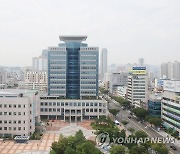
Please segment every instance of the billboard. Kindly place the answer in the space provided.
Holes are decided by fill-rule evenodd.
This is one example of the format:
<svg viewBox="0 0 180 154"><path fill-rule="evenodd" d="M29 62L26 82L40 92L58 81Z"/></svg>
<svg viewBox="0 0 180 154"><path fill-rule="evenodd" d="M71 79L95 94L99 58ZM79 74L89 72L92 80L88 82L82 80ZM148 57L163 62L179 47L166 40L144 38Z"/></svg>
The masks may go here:
<svg viewBox="0 0 180 154"><path fill-rule="evenodd" d="M133 67L132 70L130 70L131 73L135 75L145 75L147 73L146 68L147 67Z"/></svg>

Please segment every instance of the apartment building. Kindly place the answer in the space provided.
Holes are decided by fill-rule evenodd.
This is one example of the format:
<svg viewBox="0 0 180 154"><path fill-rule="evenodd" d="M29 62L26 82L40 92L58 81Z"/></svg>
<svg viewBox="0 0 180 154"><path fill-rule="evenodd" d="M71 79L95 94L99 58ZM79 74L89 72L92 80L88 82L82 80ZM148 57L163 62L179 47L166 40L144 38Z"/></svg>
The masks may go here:
<svg viewBox="0 0 180 154"><path fill-rule="evenodd" d="M23 82L19 82L19 88L22 89L37 90L45 92L47 92L48 81L47 72L43 71L38 71L26 70L24 76L25 80Z"/></svg>

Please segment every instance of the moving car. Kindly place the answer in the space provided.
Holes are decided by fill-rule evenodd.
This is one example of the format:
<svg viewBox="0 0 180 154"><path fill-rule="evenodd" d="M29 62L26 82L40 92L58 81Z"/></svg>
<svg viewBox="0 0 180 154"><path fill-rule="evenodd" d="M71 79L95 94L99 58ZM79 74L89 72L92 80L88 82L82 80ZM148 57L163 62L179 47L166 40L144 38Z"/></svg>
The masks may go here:
<svg viewBox="0 0 180 154"><path fill-rule="evenodd" d="M174 146L170 146L170 148L174 149L172 150L176 150L178 149Z"/></svg>

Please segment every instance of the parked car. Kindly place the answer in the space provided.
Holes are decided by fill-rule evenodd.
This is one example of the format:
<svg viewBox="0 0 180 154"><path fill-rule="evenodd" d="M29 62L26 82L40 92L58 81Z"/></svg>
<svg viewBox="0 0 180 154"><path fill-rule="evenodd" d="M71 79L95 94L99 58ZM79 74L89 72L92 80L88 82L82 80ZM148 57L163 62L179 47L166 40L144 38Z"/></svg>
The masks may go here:
<svg viewBox="0 0 180 154"><path fill-rule="evenodd" d="M128 116L129 119L131 119L131 116Z"/></svg>

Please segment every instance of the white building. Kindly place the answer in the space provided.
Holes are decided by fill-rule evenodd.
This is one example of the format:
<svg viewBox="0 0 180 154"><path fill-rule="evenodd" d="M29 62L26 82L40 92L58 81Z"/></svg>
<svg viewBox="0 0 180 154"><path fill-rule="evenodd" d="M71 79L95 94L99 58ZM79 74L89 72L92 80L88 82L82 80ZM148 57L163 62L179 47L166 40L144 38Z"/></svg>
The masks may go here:
<svg viewBox="0 0 180 154"><path fill-rule="evenodd" d="M110 93L114 93L114 91L118 88L116 87L123 86L127 86L128 82L128 74L130 74L126 72L123 72L119 73L112 73L110 81Z"/></svg>
<svg viewBox="0 0 180 154"><path fill-rule="evenodd" d="M2 69L0 69L0 89L5 89L6 88L7 78L7 72Z"/></svg>
<svg viewBox="0 0 180 154"><path fill-rule="evenodd" d="M180 80L180 62L176 61L175 62L171 63L173 62L163 63L161 65L161 70L160 68L161 78L167 77L165 78L169 79Z"/></svg>
<svg viewBox="0 0 180 154"><path fill-rule="evenodd" d="M41 119L57 119L66 121L70 122L74 122L81 121L89 119L99 118L99 116L103 116L101 115L107 116L107 103L106 101L102 99L92 100L91 99L87 100L78 100L66 99L62 99L58 96L42 96L40 100L40 113Z"/></svg>
<svg viewBox="0 0 180 154"><path fill-rule="evenodd" d="M24 75L25 80L24 82L20 82L19 84L19 88L22 89L37 90L38 90L42 91L47 92L48 81L47 72L43 71L31 71L27 70Z"/></svg>
<svg viewBox="0 0 180 154"><path fill-rule="evenodd" d="M180 135L180 81L172 80L165 80L164 83L164 90L162 102L161 107L161 116L165 126L170 127L179 132L179 137Z"/></svg>
<svg viewBox="0 0 180 154"><path fill-rule="evenodd" d="M33 57L32 60L32 67L34 71L47 71L48 69L48 62L47 57L43 56L38 56L40 57Z"/></svg>
<svg viewBox="0 0 180 154"><path fill-rule="evenodd" d="M12 137L17 135L24 136L30 136L35 130L35 122L38 121L39 117L38 118L39 112L38 114L39 109L38 105L39 99L38 92L36 91L23 90L11 89L2 89L4 90L0 90L0 136L3 137Z"/></svg>
<svg viewBox="0 0 180 154"><path fill-rule="evenodd" d="M104 81L105 79L105 75L107 72L107 54L108 52L106 48L103 48L101 52L100 59L100 77L101 81Z"/></svg>
<svg viewBox="0 0 180 154"><path fill-rule="evenodd" d="M121 86L117 87L115 91L115 95L117 96L124 97L122 98L126 99L127 91L127 86Z"/></svg>
<svg viewBox="0 0 180 154"><path fill-rule="evenodd" d="M141 104L145 104L142 106L145 108L147 108L148 92L148 75L146 69L146 67L133 67L131 73L132 74L128 76L128 83L127 96L128 100L132 103L132 105L138 106L138 108Z"/></svg>

